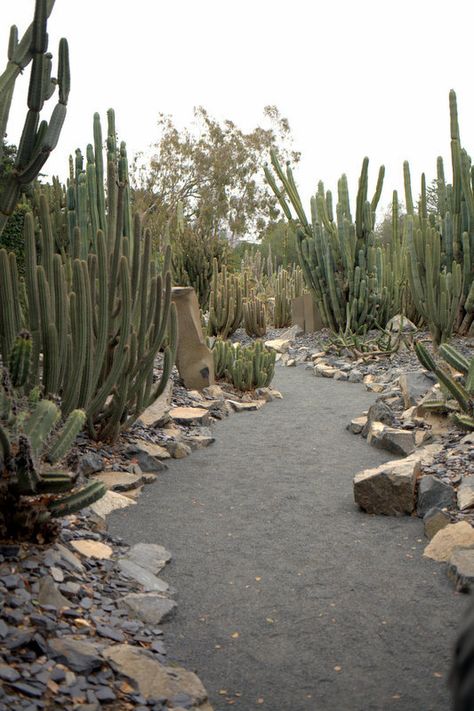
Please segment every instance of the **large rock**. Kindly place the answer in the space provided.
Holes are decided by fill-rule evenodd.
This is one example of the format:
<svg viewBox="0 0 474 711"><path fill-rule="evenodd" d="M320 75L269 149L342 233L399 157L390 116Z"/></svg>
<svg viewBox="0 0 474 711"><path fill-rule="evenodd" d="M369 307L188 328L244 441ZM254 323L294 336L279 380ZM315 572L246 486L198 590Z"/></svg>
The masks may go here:
<svg viewBox="0 0 474 711"><path fill-rule="evenodd" d="M108 490L119 492L125 492L137 488L143 484L143 475L120 471L102 471L90 477L93 480L102 482Z"/></svg>
<svg viewBox="0 0 474 711"><path fill-rule="evenodd" d="M280 354L285 353L288 351L292 343L291 339L280 338L269 340L265 341L265 346L270 349L275 351Z"/></svg>
<svg viewBox="0 0 474 711"><path fill-rule="evenodd" d="M137 446L140 450L145 452L151 456L155 457L158 459L169 459L170 455L164 447L158 444L139 439L136 440L132 443Z"/></svg>
<svg viewBox="0 0 474 711"><path fill-rule="evenodd" d="M370 445L390 452L396 455L405 456L409 455L414 451L416 446L415 435L413 431L393 428L386 426L379 422L372 422L370 425L367 440Z"/></svg>
<svg viewBox="0 0 474 711"><path fill-rule="evenodd" d="M121 558L118 562L118 566L123 575L134 580L143 586L144 590L147 592L153 592L166 593L169 589L169 585L165 582L158 578L152 573L131 560L126 558Z"/></svg>
<svg viewBox="0 0 474 711"><path fill-rule="evenodd" d="M176 358L176 364L179 374L185 385L190 390L200 390L213 384L215 380L213 354L206 344L202 330L199 304L196 293L192 287L174 287L172 291L172 298L177 310L177 322L178 328Z"/></svg>
<svg viewBox="0 0 474 711"><path fill-rule="evenodd" d="M415 324L412 323L407 317L400 314L397 314L389 320L386 326L386 330L390 331L394 333L413 333L418 330Z"/></svg>
<svg viewBox="0 0 474 711"><path fill-rule="evenodd" d="M374 468L361 471L354 478L353 485L355 502L368 513L397 516L412 513L415 506L415 492L416 480L422 466L431 463L435 455L440 449L440 445L430 445L403 459L388 462Z"/></svg>
<svg viewBox="0 0 474 711"><path fill-rule="evenodd" d="M363 415L352 419L347 428L351 432L354 434L361 434L364 428L367 423L367 416Z"/></svg>
<svg viewBox="0 0 474 711"><path fill-rule="evenodd" d="M403 396L405 408L408 408L418 403L433 387L433 380L428 377L422 370L404 372L399 378L399 384Z"/></svg>
<svg viewBox="0 0 474 711"><path fill-rule="evenodd" d="M463 480L457 491L457 500L458 506L461 511L474 507L474 476L470 476L463 479Z"/></svg>
<svg viewBox="0 0 474 711"><path fill-rule="evenodd" d="M127 456L138 463L141 471L147 473L156 473L167 470L167 466L161 462L161 459L148 453L144 448L134 443L128 446L126 450Z"/></svg>
<svg viewBox="0 0 474 711"><path fill-rule="evenodd" d="M465 549L457 548L453 552L449 560L448 569L448 575L454 582L457 590L461 592L470 592L474 585L474 548Z"/></svg>
<svg viewBox="0 0 474 711"><path fill-rule="evenodd" d="M91 643L67 637L53 638L48 640L48 645L50 649L52 657L59 662L66 665L70 669L75 672L88 674L102 666L103 662L96 646Z"/></svg>
<svg viewBox="0 0 474 711"><path fill-rule="evenodd" d="M395 418L393 411L383 400L378 400L370 406L367 415L367 420L363 428L362 433L363 437L367 437L372 423L377 422L385 424L389 426L393 425Z"/></svg>
<svg viewBox="0 0 474 711"><path fill-rule="evenodd" d="M474 545L474 528L464 520L453 524L450 524L442 529L437 533L426 547L424 551L424 556L440 562L444 562L449 560L455 548L468 548Z"/></svg>
<svg viewBox="0 0 474 711"><path fill-rule="evenodd" d="M147 427L156 427L165 423L168 418L168 414L171 407L173 385L173 381L169 379L164 391L140 416L139 420Z"/></svg>
<svg viewBox="0 0 474 711"><path fill-rule="evenodd" d="M446 527L450 522L450 517L448 513L438 508L434 507L427 511L423 518L424 532L426 537L431 540L441 529Z"/></svg>
<svg viewBox="0 0 474 711"><path fill-rule="evenodd" d="M455 499L455 495L453 487L449 484L442 481L436 477L431 475L427 475L422 477L419 483L418 493L417 510L418 516L422 517L431 509L435 507L439 509L448 508L454 505Z"/></svg>
<svg viewBox="0 0 474 711"><path fill-rule="evenodd" d="M106 544L92 539L79 539L71 541L72 547L82 555L85 557L103 560L111 558L113 551L111 547Z"/></svg>
<svg viewBox="0 0 474 711"><path fill-rule="evenodd" d="M136 683L141 694L146 698L160 698L171 699L179 694L184 693L190 696L194 705L198 706L206 701L207 693L199 678L193 673L178 666L166 667L140 648L123 644L109 647L103 651L104 658L111 663L116 670Z"/></svg>
<svg viewBox="0 0 474 711"><path fill-rule="evenodd" d="M233 410L238 413L254 411L258 410L265 405L265 400L255 400L248 402L242 402L231 400L227 400Z"/></svg>
<svg viewBox="0 0 474 711"><path fill-rule="evenodd" d="M170 619L175 613L178 605L172 600L155 593L151 592L149 593L131 593L120 599L119 605L132 612L134 616L141 620L146 624L151 625L158 625Z"/></svg>

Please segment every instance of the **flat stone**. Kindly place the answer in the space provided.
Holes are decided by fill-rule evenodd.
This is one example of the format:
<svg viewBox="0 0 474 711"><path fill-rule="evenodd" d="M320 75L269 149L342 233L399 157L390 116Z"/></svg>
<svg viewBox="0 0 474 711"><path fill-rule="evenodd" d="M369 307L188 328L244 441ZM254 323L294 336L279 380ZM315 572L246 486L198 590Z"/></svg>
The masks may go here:
<svg viewBox="0 0 474 711"><path fill-rule="evenodd" d="M215 442L215 438L213 436L199 435L192 435L194 434L184 437L184 443L189 446L193 450L202 449L209 446Z"/></svg>
<svg viewBox="0 0 474 711"><path fill-rule="evenodd" d="M155 473L165 471L168 467L158 458L151 455L143 449L139 448L135 445L128 445L126 452L128 457L138 463L140 469L140 473Z"/></svg>
<svg viewBox="0 0 474 711"><path fill-rule="evenodd" d="M367 416L358 416L360 417L353 418L347 427L348 430L354 434L361 434L367 422Z"/></svg>
<svg viewBox="0 0 474 711"><path fill-rule="evenodd" d="M175 459L181 459L186 457L191 454L191 447L183 442L171 440L166 443L166 446L170 456Z"/></svg>
<svg viewBox="0 0 474 711"><path fill-rule="evenodd" d="M474 548L467 548L463 549L457 548L453 552L449 560L447 574L453 580L457 591L462 592L470 592L474 585Z"/></svg>
<svg viewBox="0 0 474 711"><path fill-rule="evenodd" d="M124 492L141 486L143 482L143 477L139 474L120 471L103 471L90 477L92 480L96 480L102 482L108 490L119 492Z"/></svg>
<svg viewBox="0 0 474 711"><path fill-rule="evenodd" d="M450 517L448 513L438 508L434 507L427 511L423 518L425 536L430 540L435 536L438 531L447 526L450 522Z"/></svg>
<svg viewBox="0 0 474 711"><path fill-rule="evenodd" d="M428 558L441 562L448 561L455 548L468 548L474 545L474 529L467 521L461 521L453 524L450 524L438 531L426 547L423 555Z"/></svg>
<svg viewBox="0 0 474 711"><path fill-rule="evenodd" d="M159 459L169 459L170 456L166 449L161 445L143 440L134 440L133 444L143 451L150 455Z"/></svg>
<svg viewBox="0 0 474 711"><path fill-rule="evenodd" d="M93 503L90 507L97 515L103 518L115 510L121 509L131 505L135 505L137 503L121 494L108 490L97 502Z"/></svg>
<svg viewBox="0 0 474 711"><path fill-rule="evenodd" d="M416 370L402 373L399 378L399 384L402 394L405 408L408 408L418 403L433 387L433 380L428 377L423 370Z"/></svg>
<svg viewBox="0 0 474 711"><path fill-rule="evenodd" d="M265 400L255 400L248 402L241 402L233 400L226 401L229 403L233 411L238 413L255 411L261 409L265 404Z"/></svg>
<svg viewBox="0 0 474 711"><path fill-rule="evenodd" d="M125 576L134 580L142 585L147 592L149 591L165 593L169 590L169 585L158 578L152 573L131 560L126 558L120 558L118 562L119 569Z"/></svg>
<svg viewBox="0 0 474 711"><path fill-rule="evenodd" d="M124 607L133 613L135 617L149 625L158 625L170 619L176 613L177 605L174 601L153 592L147 593L130 593L119 600L120 607Z"/></svg>
<svg viewBox="0 0 474 711"><path fill-rule="evenodd" d="M369 430L367 440L370 445L390 452L396 455L406 456L412 453L415 449L415 436L412 431L393 428L386 426L379 422L371 422Z"/></svg>
<svg viewBox="0 0 474 711"><path fill-rule="evenodd" d="M207 692L199 679L195 674L177 666L167 667L155 659L148 656L146 652L139 648L128 645L115 645L103 650L103 657L111 663L116 670L125 676L135 681L141 694L146 698L163 698L170 699L180 693L186 693L191 697L194 705L199 706L207 700Z"/></svg>
<svg viewBox="0 0 474 711"><path fill-rule="evenodd" d="M430 509L435 508L440 509L445 508L449 508L454 505L455 499L455 495L453 487L449 484L442 481L437 477L430 475L425 475L420 480L418 490L417 512L418 516L423 517Z"/></svg>
<svg viewBox="0 0 474 711"><path fill-rule="evenodd" d="M91 643L67 637L53 638L48 640L48 644L53 657L59 662L66 665L70 669L75 672L88 674L102 666L102 661L97 647Z"/></svg>
<svg viewBox="0 0 474 711"><path fill-rule="evenodd" d="M458 489L457 494L457 500L458 506L461 511L472 508L474 505L474 476L464 477Z"/></svg>
<svg viewBox="0 0 474 711"><path fill-rule="evenodd" d="M169 414L173 421L184 424L207 424L209 421L209 413L205 408L195 407L176 407L171 409Z"/></svg>
<svg viewBox="0 0 474 711"><path fill-rule="evenodd" d="M162 570L165 566L172 558L172 554L162 546L158 544L139 543L132 546L126 555L125 558L131 561L137 565L148 570L155 575Z"/></svg>
<svg viewBox="0 0 474 711"><path fill-rule="evenodd" d="M38 602L42 606L52 606L59 609L72 607L70 601L61 594L57 588L52 576L46 575L40 579L39 584Z"/></svg>
<svg viewBox="0 0 474 711"><path fill-rule="evenodd" d="M157 400L144 411L140 416L139 420L144 425L152 428L161 425L169 416L169 412L171 407L171 403L173 384L172 380L169 380L164 391Z"/></svg>
<svg viewBox="0 0 474 711"><path fill-rule="evenodd" d="M470 446L474 446L474 432L470 432L472 433L467 434L461 439L460 444L463 445Z"/></svg>
<svg viewBox="0 0 474 711"><path fill-rule="evenodd" d="M332 366L328 365L324 363L317 363L313 369L313 374L318 377L333 378L339 370Z"/></svg>
<svg viewBox="0 0 474 711"><path fill-rule="evenodd" d="M77 540L72 540L71 543L72 547L85 557L103 560L111 558L113 551L111 547L101 542L90 539L79 539Z"/></svg>
<svg viewBox="0 0 474 711"><path fill-rule="evenodd" d="M354 477L353 486L355 503L368 513L399 516L405 514L411 514L415 506L415 492L416 480L422 466L430 464L441 449L441 445L429 445L424 448L415 452L404 459L396 460L382 464L377 467L361 471Z"/></svg>
<svg viewBox="0 0 474 711"><path fill-rule="evenodd" d="M20 675L16 669L0 662L0 680L5 681L11 683L16 681L20 679Z"/></svg>
<svg viewBox="0 0 474 711"><path fill-rule="evenodd" d="M381 383L377 382L373 382L371 383L367 383L366 385L366 389L371 392L377 393L378 394L383 393L385 389L385 385Z"/></svg>

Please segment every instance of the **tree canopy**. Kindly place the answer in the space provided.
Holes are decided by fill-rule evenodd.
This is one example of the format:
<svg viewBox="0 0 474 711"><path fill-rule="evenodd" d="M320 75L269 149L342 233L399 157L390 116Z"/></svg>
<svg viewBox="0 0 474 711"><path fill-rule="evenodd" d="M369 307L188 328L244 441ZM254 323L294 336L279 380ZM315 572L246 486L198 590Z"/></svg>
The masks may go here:
<svg viewBox="0 0 474 711"><path fill-rule="evenodd" d="M195 108L193 126L178 130L171 116L160 114L158 122L159 138L152 148L151 157L147 159L144 154L137 155L132 170L135 207L143 213L146 223L162 236L176 213L178 202L182 203L186 220L203 232L227 237L231 242L246 236L256 237L279 215L275 198L265 181L262 166L268 161L270 149L275 149L282 160L298 161L300 155L293 150L289 123L273 105L264 108L264 116L269 128L258 127L246 133L230 120L220 121L214 118L202 107Z"/></svg>

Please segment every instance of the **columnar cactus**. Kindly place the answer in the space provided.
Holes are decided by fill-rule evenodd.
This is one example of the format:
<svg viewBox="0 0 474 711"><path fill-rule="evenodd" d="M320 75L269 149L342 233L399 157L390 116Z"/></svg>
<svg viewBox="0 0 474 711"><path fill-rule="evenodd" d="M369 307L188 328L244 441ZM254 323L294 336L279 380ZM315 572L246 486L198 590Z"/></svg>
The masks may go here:
<svg viewBox="0 0 474 711"><path fill-rule="evenodd" d="M243 320L246 333L251 337L262 338L266 333L267 328L266 321L266 310L264 302L254 294L252 294L243 301Z"/></svg>
<svg viewBox="0 0 474 711"><path fill-rule="evenodd" d="M244 347L238 344L233 344L218 338L214 341L213 349L216 377L225 379L239 389L245 391L253 390L259 387L267 387L271 383L274 373L276 352L266 348L262 341L258 340L250 346Z"/></svg>
<svg viewBox="0 0 474 711"><path fill-rule="evenodd" d="M56 147L66 115L66 109L70 87L70 74L67 42L64 38L60 40L57 79L51 78L52 66L52 55L47 52L48 46L47 21L55 0L36 0L34 20L19 42L17 28L13 26L10 32L7 67L0 77L0 130L3 152L3 138L6 132L16 77L32 62L27 102L28 109L13 170L8 176L0 196L0 232L15 209L22 190L36 179L52 151ZM40 122L40 114L46 101L51 98L55 90L58 84L58 102L53 110L49 122L44 120Z"/></svg>
<svg viewBox="0 0 474 711"><path fill-rule="evenodd" d="M242 292L238 277L228 273L225 265L220 272L218 266L218 262L214 258L213 267L213 275L209 306L209 315L208 332L210 336L220 336L224 339L233 334L241 325L243 309L242 296Z"/></svg>

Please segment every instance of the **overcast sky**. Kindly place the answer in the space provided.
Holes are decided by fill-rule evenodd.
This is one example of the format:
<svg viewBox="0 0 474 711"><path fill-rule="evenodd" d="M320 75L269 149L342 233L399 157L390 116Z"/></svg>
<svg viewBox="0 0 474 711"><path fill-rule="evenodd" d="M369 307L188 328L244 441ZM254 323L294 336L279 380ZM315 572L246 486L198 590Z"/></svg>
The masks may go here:
<svg viewBox="0 0 474 711"><path fill-rule="evenodd" d="M156 121L159 112L170 113L181 127L191 122L193 107L201 104L217 119L229 118L245 130L262 123L263 106L274 103L290 121L295 146L303 155L295 174L303 195L308 198L320 178L333 189L341 172L347 172L353 196L362 159L367 154L371 162L371 181L373 186L379 164L385 163L387 173L382 204L389 203L393 187L402 190L402 161L409 158L417 185L421 171L434 178L437 154L449 159L449 125L448 94L450 87L457 91L463 145L474 152L474 90L472 80L472 3L467 0L399 0L394 4L377 0L295 0L283 2L279 0L135 0L121 3L114 0L57 0L49 22L50 46L56 66L58 38L65 35L70 45L72 85L66 123L59 144L47 164L48 172L66 177L68 154L92 141L92 114L98 110L105 119L106 108L115 107L119 137L127 142L129 155L144 149L157 138ZM5 64L8 29L14 22L22 32L32 19L34 0L2 0L1 58ZM17 81L16 99L9 123L9 140L17 143L25 112L26 76Z"/></svg>

